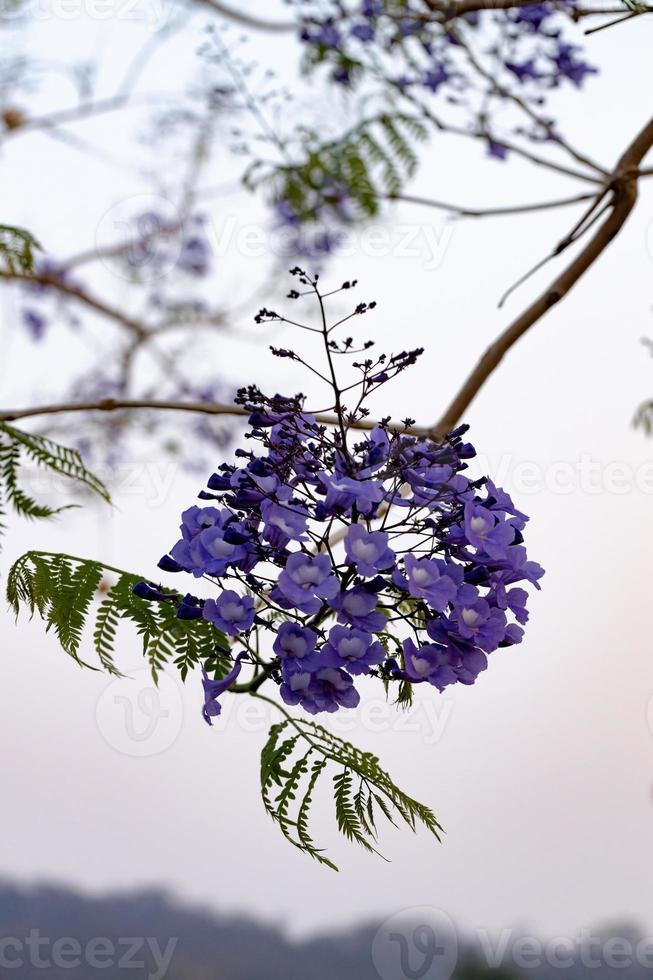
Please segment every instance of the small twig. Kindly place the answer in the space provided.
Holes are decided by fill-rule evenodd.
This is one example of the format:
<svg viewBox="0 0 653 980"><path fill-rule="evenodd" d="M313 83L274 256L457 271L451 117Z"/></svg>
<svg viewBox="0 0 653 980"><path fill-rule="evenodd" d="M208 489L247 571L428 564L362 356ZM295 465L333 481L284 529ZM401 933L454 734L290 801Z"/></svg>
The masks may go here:
<svg viewBox="0 0 653 980"><path fill-rule="evenodd" d="M568 206L594 199L597 195L590 193L586 193L550 201L523 205L503 206L479 209L460 206L418 196L401 194L388 194L386 199L432 207L441 210L448 211L460 217L480 217L522 214Z"/></svg>
<svg viewBox="0 0 653 980"><path fill-rule="evenodd" d="M431 433L435 438L453 429L465 411L506 354L531 326L537 322L573 288L621 230L635 205L638 194L639 165L653 145L653 119L651 119L621 156L611 182L614 190L610 215L598 229L582 251L543 293L516 319L504 331L485 352L439 420L432 428Z"/></svg>
<svg viewBox="0 0 653 980"><path fill-rule="evenodd" d="M583 32L586 36L591 35L615 26L619 24L624 23L649 11L641 11L634 11L624 16L616 18L608 22L586 30Z"/></svg>

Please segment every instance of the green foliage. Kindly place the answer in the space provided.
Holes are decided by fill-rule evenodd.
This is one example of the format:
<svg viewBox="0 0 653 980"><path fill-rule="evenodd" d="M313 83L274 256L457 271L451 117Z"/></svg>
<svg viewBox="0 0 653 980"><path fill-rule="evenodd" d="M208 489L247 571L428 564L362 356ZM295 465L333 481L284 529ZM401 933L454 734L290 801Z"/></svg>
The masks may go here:
<svg viewBox="0 0 653 980"><path fill-rule="evenodd" d="M185 680L189 671L200 665L215 676L225 676L232 662L228 639L205 619L179 620L176 615L180 594L169 592L171 598L153 603L134 594L133 589L144 578L96 561L43 551L29 551L14 564L8 576L7 598L17 617L23 607L46 622L46 631L54 631L64 651L82 666L121 677L115 658L119 625L126 620L136 627L155 681L160 670L171 661ZM272 727L261 755L261 788L264 806L290 843L325 866L339 870L311 837L310 815L316 789L327 769L333 776L333 790L337 827L347 839L378 855L376 822L380 813L393 824L402 821L415 831L420 823L440 840L440 827L432 811L399 789L373 754L359 750L312 720L293 718L276 704L287 717ZM86 663L80 655L85 634L89 635L100 667Z"/></svg>
<svg viewBox="0 0 653 980"><path fill-rule="evenodd" d="M144 578L95 562L66 555L29 551L15 563L8 576L7 597L17 616L22 606L45 621L47 630L53 629L64 651L83 666L92 666L80 660L79 653L85 629L91 626L93 599L104 596L96 607L91 633L95 653L102 668L111 674L121 676L114 660L118 628L122 620L135 625L143 643L143 653L150 666L155 680L166 663L173 661L185 680L188 671L202 663L209 671L220 674L227 671L225 653L230 648L224 635L203 619L177 620L175 601L152 603L133 594L133 587ZM114 585L106 584L106 574L118 576Z"/></svg>
<svg viewBox="0 0 653 980"><path fill-rule="evenodd" d="M653 401L649 401L639 406L635 415L633 422L635 427L642 428L647 436L653 435Z"/></svg>
<svg viewBox="0 0 653 980"><path fill-rule="evenodd" d="M420 120L411 115L387 112L364 120L338 139L326 142L321 141L318 133L306 130L302 132L301 161L269 169L258 160L249 168L244 179L246 186L254 188L267 184L271 189L273 199L287 201L301 222L322 218L325 207L342 220L342 197L346 198L345 208L350 206L357 213L351 217L373 217L378 213L380 200L398 195L407 179L415 172L419 161L412 145L426 138L427 130Z"/></svg>
<svg viewBox="0 0 653 980"><path fill-rule="evenodd" d="M18 515L32 519L50 518L68 507L56 508L38 503L19 486L19 470L25 460L79 483L109 503L109 493L99 479L86 469L79 453L42 436L24 432L4 422L0 422L0 517L2 517L7 507L11 507ZM3 526L0 522L0 531Z"/></svg>
<svg viewBox="0 0 653 980"><path fill-rule="evenodd" d="M4 271L11 273L29 273L33 271L34 265L34 251L41 248L36 239L26 230L0 223L0 260L4 266Z"/></svg>
<svg viewBox="0 0 653 980"><path fill-rule="evenodd" d="M633 422L634 426L642 428L647 436L653 435L653 400L642 403L637 410ZM650 355L653 356L653 340L645 337L642 342L647 349Z"/></svg>
<svg viewBox="0 0 653 980"><path fill-rule="evenodd" d="M261 756L261 790L265 808L290 843L319 862L333 869L337 868L314 843L309 830L310 811L316 786L327 769L334 772L333 781L336 822L341 833L349 840L357 843L367 850L378 854L376 821L380 813L392 823L400 819L414 831L422 823L439 841L441 829L431 809L414 800L398 788L373 754L361 751L314 722L288 716L285 721L272 726Z"/></svg>

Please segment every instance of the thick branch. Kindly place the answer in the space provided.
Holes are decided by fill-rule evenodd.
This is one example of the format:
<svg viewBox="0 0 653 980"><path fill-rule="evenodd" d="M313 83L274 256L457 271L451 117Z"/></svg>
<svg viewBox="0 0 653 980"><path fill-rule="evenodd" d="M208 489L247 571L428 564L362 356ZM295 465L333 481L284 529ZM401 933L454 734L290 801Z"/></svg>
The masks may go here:
<svg viewBox="0 0 653 980"><path fill-rule="evenodd" d="M251 412L242 407L227 403L187 402L127 399L104 399L99 401L73 402L37 406L21 409L0 411L0 422L12 422L22 419L38 416L95 411L109 412L123 410L164 410L199 413L217 416L221 415L239 417L248 416ZM314 416L318 423L328 425L339 425L339 419L333 414L318 414ZM379 423L369 420L361 420L351 426L358 429L370 430Z"/></svg>
<svg viewBox="0 0 653 980"><path fill-rule="evenodd" d="M607 247L624 225L637 200L638 188L638 168L643 158L653 144L653 118L644 128L624 153L616 166L612 182L613 194L610 215L575 259L557 278L497 339L486 351L432 431L432 435L441 435L454 428L464 412L505 355L523 334L567 294Z"/></svg>
<svg viewBox="0 0 653 980"><path fill-rule="evenodd" d="M89 293L85 290L53 275L34 273L23 273L0 270L0 279L17 281L27 285L40 285L57 290L61 293L76 299L95 311L118 322L141 340L148 338L150 334L143 324L125 314L121 311Z"/></svg>
<svg viewBox="0 0 653 980"><path fill-rule="evenodd" d="M218 0L197 0L195 1L209 8L226 18L248 28L276 33L287 33L297 29L297 24L293 22L275 22L259 18L225 4Z"/></svg>

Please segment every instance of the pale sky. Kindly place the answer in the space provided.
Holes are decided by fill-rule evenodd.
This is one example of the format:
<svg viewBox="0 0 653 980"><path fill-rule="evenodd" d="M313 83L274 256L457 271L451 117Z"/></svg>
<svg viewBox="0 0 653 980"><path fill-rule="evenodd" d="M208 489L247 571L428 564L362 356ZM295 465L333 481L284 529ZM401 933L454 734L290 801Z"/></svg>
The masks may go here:
<svg viewBox="0 0 653 980"><path fill-rule="evenodd" d="M370 686L346 736L379 756L401 786L432 807L447 831L443 844L389 828L382 841L389 865L340 840L326 800L321 800L314 833L343 868L337 876L287 846L263 810L258 793L258 756L267 729L235 699L225 703L225 724L209 730L201 718L199 678L181 688L172 674L161 690L160 715L148 735L149 686L143 675L137 637L125 626L119 660L136 678L113 687L104 675L80 671L37 622L0 622L0 732L4 747L2 875L24 881L64 881L94 890L153 884L222 910L249 912L302 933L427 905L443 909L464 928L498 930L513 924L566 936L599 921L631 918L651 931L650 883L653 875L653 667L650 647L653 487L653 443L630 426L635 407L653 393L653 365L639 339L652 335L653 181L649 182L627 227L576 290L514 348L467 413L471 438L493 474L531 517L527 540L530 555L548 570L522 645L492 654L490 666L472 689L421 691L409 718L386 712ZM392 248L363 234L349 258L336 258L329 273L335 282L357 276L364 299L376 298L380 307L363 325L382 349L424 345L428 354L389 390L380 412L434 421L483 348L553 274L547 270L497 311L499 295L566 232L576 212L449 223L439 214L404 205L388 212L382 224ZM10 562L28 548L64 550L148 574L176 537L179 513L191 504L203 481L140 451L136 467L116 477L115 509L92 507L47 526L13 522L0 557L3 579ZM148 186L39 135L13 140L4 150L2 220L25 224L63 255L92 243L106 210ZM603 70L582 96L568 91L560 119L577 144L610 165L651 114L642 66L650 63L651 25L643 18L587 40L592 58ZM449 138L426 149L414 192L472 205L520 203L576 190L525 164L500 165ZM0 405L26 403L61 386L68 359L78 348L63 327L39 350L20 339L13 301L3 296ZM44 21L34 33L33 51L54 50L70 60L102 50L116 76L147 28L85 17ZM253 379L293 390L294 376L259 347L230 339L215 354L215 372L239 383ZM266 262L243 254L235 238L228 241L207 289L247 298L266 277ZM237 194L216 210L216 235L230 216L247 228L263 213L251 199ZM289 60L294 43L257 36L252 49L265 60ZM128 157L128 134L115 119L112 149ZM170 84L170 60L153 63L151 83ZM407 228L420 246L412 257L400 255ZM266 300L281 306L286 284L280 281ZM248 329L259 304L257 297L240 323ZM103 324L88 318L92 345ZM125 284L102 279L119 299Z"/></svg>

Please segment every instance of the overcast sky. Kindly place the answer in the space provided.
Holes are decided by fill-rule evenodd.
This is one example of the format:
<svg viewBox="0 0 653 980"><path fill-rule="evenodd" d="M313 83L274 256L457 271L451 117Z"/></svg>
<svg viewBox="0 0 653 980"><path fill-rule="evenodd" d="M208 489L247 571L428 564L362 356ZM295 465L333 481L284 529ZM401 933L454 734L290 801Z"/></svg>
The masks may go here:
<svg viewBox="0 0 653 980"><path fill-rule="evenodd" d="M266 723L234 699L225 703L224 723L209 730L200 717L199 678L181 688L173 676L162 685L158 706L142 669L137 638L126 627L121 642L121 664L136 677L118 684L74 666L39 623L0 621L0 734L4 748L1 875L25 881L58 880L97 890L155 883L220 909L248 911L302 933L427 904L443 909L463 927L496 929L515 924L572 936L582 925L628 917L653 930L649 890L653 874L653 666L651 658L653 443L630 425L637 404L653 394L653 365L639 339L653 333L653 180L624 231L573 293L513 350L468 412L472 440L492 473L530 515L528 552L548 570L522 646L496 653L475 687L445 692L421 691L409 717L389 713L367 688L346 737L378 755L403 788L433 807L447 833L442 844L390 828L382 841L388 864L339 840L327 801L320 801L315 838L331 847L342 873L325 871L287 845L262 810L258 793L258 756ZM451 223L436 213L404 204L385 216L382 239L364 233L330 271L334 282L356 276L364 297L380 304L364 326L382 348L425 345L428 354L394 384L380 412L434 421L484 347L552 274L537 277L497 311L500 293L565 234L575 212ZM68 514L51 526L12 523L1 558L3 577L11 561L29 547L64 550L151 575L159 557L175 540L180 512L192 502L203 481L144 451L116 480L116 506ZM70 149L36 135L13 140L3 152L2 220L25 224L61 255L92 243L108 209L149 188L117 169L75 157ZM590 58L604 68L582 96L568 91L561 120L578 145L610 165L650 115L647 79L653 25L643 19L589 39ZM479 150L445 138L426 150L414 191L471 205L518 203L576 190L525 164L482 162ZM77 347L61 327L48 345L36 350L20 339L13 301L4 296L0 405L23 403L57 388ZM30 43L70 60L103 51L108 85L148 29L131 23L79 19L43 21ZM296 376L258 347L230 339L215 354L214 372L238 383L258 379L292 391ZM244 253L233 234L217 264L209 289L235 291L243 302L265 276L265 260ZM233 218L241 228L260 221L258 204L235 194L216 213L216 234ZM292 42L257 36L251 46L263 58L286 62L297 52ZM117 156L129 156L128 132L117 117L101 123ZM148 82L169 84L171 63L183 74L189 66L164 58L154 62ZM279 282L268 303L279 307L287 284ZM409 232L413 254L403 256Z"/></svg>

